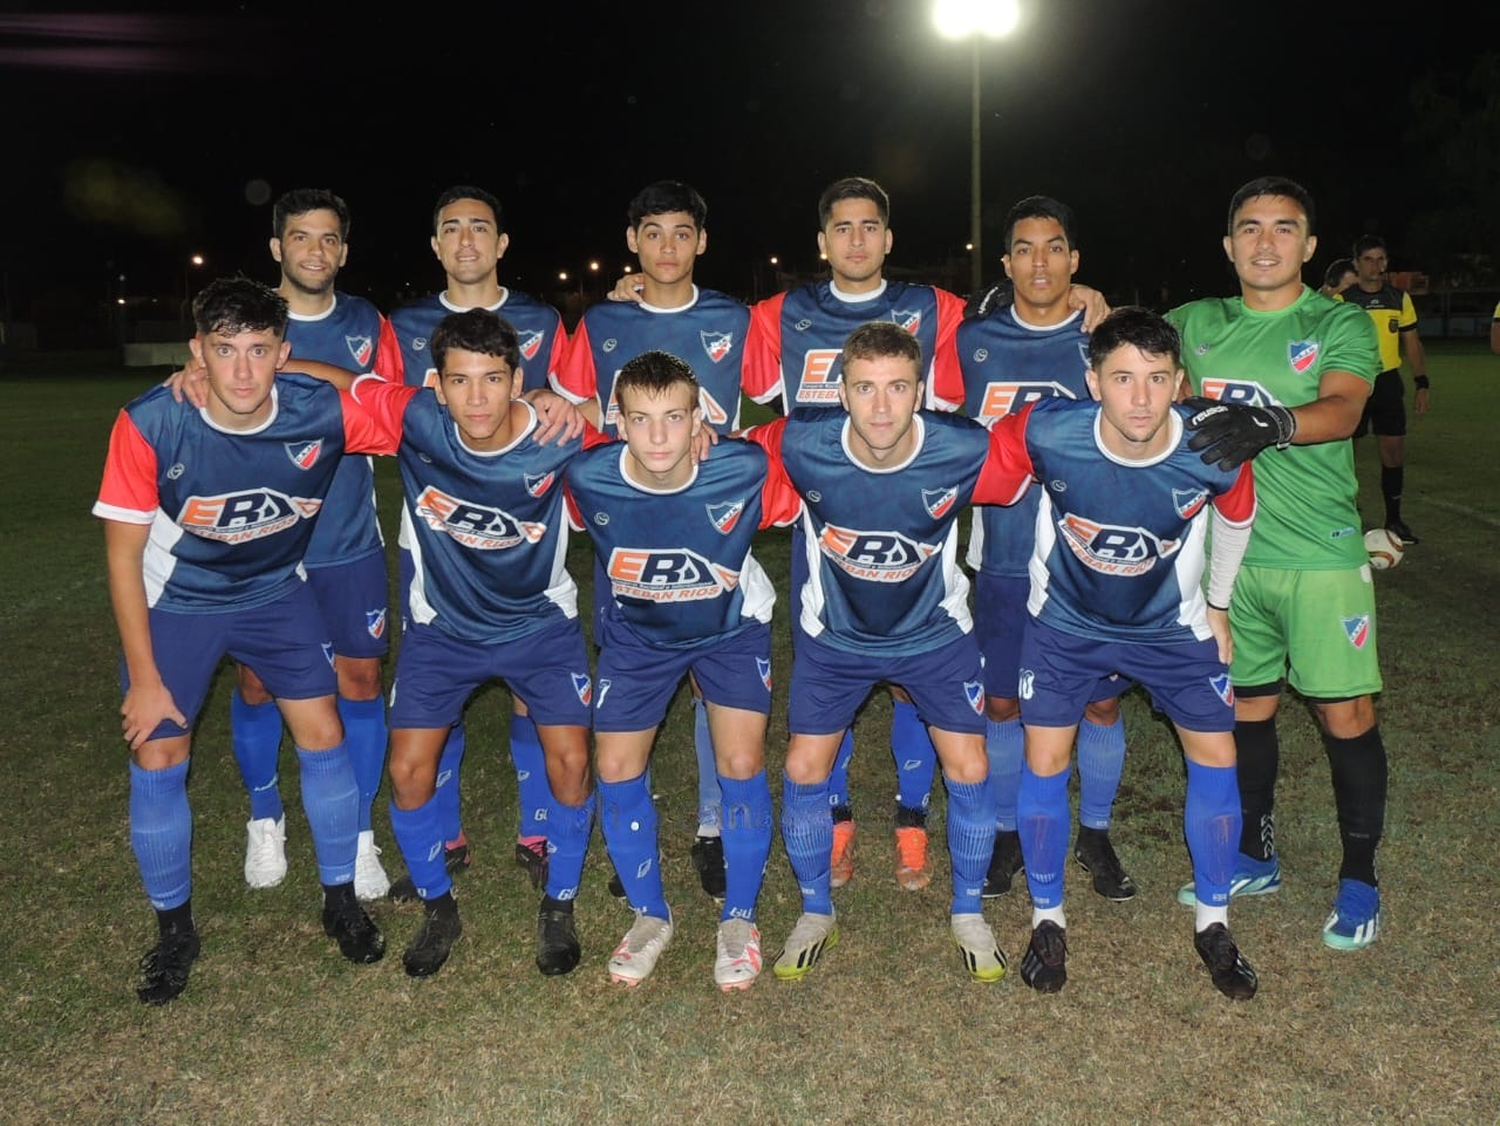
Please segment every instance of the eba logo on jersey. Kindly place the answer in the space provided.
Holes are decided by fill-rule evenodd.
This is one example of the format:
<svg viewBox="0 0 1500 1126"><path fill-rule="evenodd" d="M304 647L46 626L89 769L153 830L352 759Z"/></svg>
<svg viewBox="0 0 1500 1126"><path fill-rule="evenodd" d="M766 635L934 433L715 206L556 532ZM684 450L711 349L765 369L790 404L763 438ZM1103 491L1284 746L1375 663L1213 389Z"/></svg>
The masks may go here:
<svg viewBox="0 0 1500 1126"><path fill-rule="evenodd" d="M890 313L892 321L913 336L917 335L921 327L922 315L920 310L894 310Z"/></svg>
<svg viewBox="0 0 1500 1126"><path fill-rule="evenodd" d="M523 477L524 485L529 495L539 499L549 491L555 480L556 475L554 470L543 474L524 473Z"/></svg>
<svg viewBox="0 0 1500 1126"><path fill-rule="evenodd" d="M504 511L491 507L474 504L429 486L416 499L413 505L414 515L434 530L445 534L463 546L482 551L501 550L539 541L547 531L544 524L517 520Z"/></svg>
<svg viewBox="0 0 1500 1126"><path fill-rule="evenodd" d="M1201 392L1203 396L1224 403L1258 406L1277 405L1276 399L1261 385L1253 381L1246 381L1209 378L1202 381Z"/></svg>
<svg viewBox="0 0 1500 1126"><path fill-rule="evenodd" d="M1172 493L1172 499L1175 510L1184 519L1190 519L1199 512L1207 501L1208 495L1207 489L1185 490L1173 488Z"/></svg>
<svg viewBox="0 0 1500 1126"><path fill-rule="evenodd" d="M1127 577L1139 576L1152 569L1157 560L1169 557L1181 547L1181 540L1162 541L1145 529L1105 525L1068 513L1058 521L1065 541L1079 560L1092 570L1105 574Z"/></svg>
<svg viewBox="0 0 1500 1126"><path fill-rule="evenodd" d="M373 340L368 336L351 336L345 335L346 345L358 369L363 370L367 368L373 355Z"/></svg>
<svg viewBox="0 0 1500 1126"><path fill-rule="evenodd" d="M745 507L745 501L742 499L732 502L705 505L708 516L717 531L722 534L727 535L731 533L737 525Z"/></svg>
<svg viewBox="0 0 1500 1126"><path fill-rule="evenodd" d="M1294 341L1288 343L1288 360L1293 370L1299 373L1304 373L1310 369L1316 361L1320 350L1320 343L1313 341Z"/></svg>
<svg viewBox="0 0 1500 1126"><path fill-rule="evenodd" d="M986 425L1031 403L1048 398L1076 398L1070 390L1057 382L1028 382L1004 383L994 382L985 387L978 414L978 420Z"/></svg>
<svg viewBox="0 0 1500 1126"><path fill-rule="evenodd" d="M296 442L284 443L284 448L289 458L296 467L304 471L312 468L317 462L321 454L323 444L322 439Z"/></svg>
<svg viewBox="0 0 1500 1126"><path fill-rule="evenodd" d="M926 561L938 551L937 546L920 543L894 532L846 529L829 524L825 527L819 539L820 550L833 564L854 577L875 582L896 583L904 581L916 573Z"/></svg>
<svg viewBox="0 0 1500 1126"><path fill-rule="evenodd" d="M612 551L606 567L613 592L618 596L658 603L697 601L719 597L721 593L735 589L739 583L739 573L717 565L695 552L685 549L641 549L617 548Z"/></svg>
<svg viewBox="0 0 1500 1126"><path fill-rule="evenodd" d="M527 360L531 360L535 358L539 350L544 334L539 329L525 334L518 334L519 349L522 357Z"/></svg>
<svg viewBox="0 0 1500 1126"><path fill-rule="evenodd" d="M954 508L958 495L958 489L954 487L934 490L922 489L922 499L924 507L931 517L935 519L941 519Z"/></svg>
<svg viewBox="0 0 1500 1126"><path fill-rule="evenodd" d="M805 355L795 400L800 404L830 405L838 402L839 369L837 364L840 354L840 349L811 349Z"/></svg>
<svg viewBox="0 0 1500 1126"><path fill-rule="evenodd" d="M214 497L192 496L186 500L175 523L199 537L229 544L241 543L277 534L294 526L302 519L312 519L323 505L321 499L288 497L284 494L268 490L254 490Z"/></svg>
<svg viewBox="0 0 1500 1126"><path fill-rule="evenodd" d="M726 332L713 332L700 330L700 338L703 347L710 360L716 364L723 360L733 348L734 342L732 333Z"/></svg>

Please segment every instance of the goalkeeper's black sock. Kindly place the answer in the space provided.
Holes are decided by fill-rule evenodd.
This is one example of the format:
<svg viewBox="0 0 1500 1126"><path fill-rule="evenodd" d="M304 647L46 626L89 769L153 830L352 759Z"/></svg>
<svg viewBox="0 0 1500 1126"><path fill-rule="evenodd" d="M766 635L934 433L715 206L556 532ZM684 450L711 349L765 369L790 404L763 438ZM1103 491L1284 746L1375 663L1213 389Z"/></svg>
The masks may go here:
<svg viewBox="0 0 1500 1126"><path fill-rule="evenodd" d="M1388 765L1386 753L1378 726L1354 738L1340 739L1324 733L1322 737L1331 767L1343 852L1340 879L1357 879L1376 887L1375 852L1382 835L1387 798Z"/></svg>
<svg viewBox="0 0 1500 1126"><path fill-rule="evenodd" d="M1274 823L1274 793L1279 764L1279 742L1274 718L1252 721L1236 721L1234 733L1237 757L1237 777L1242 813L1240 852L1257 860L1270 860L1275 854Z"/></svg>

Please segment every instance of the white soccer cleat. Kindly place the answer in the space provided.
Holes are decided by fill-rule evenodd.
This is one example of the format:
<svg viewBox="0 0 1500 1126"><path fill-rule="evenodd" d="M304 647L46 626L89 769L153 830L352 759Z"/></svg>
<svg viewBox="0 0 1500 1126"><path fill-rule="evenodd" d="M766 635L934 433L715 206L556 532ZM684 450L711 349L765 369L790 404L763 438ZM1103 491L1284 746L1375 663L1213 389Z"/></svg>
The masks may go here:
<svg viewBox="0 0 1500 1126"><path fill-rule="evenodd" d="M356 897L364 902L385 898L392 884L379 859L382 851L374 842L374 835L372 829L359 832L355 866L354 881Z"/></svg>
<svg viewBox="0 0 1500 1126"><path fill-rule="evenodd" d="M1007 969L1006 956L999 946L990 926L980 913L964 913L951 915L951 931L965 966L972 977L979 981L989 983L997 982L1004 977Z"/></svg>
<svg viewBox="0 0 1500 1126"><path fill-rule="evenodd" d="M714 981L721 991L730 992L749 989L762 969L762 955L758 928L747 920L730 919L719 922L717 934Z"/></svg>
<svg viewBox="0 0 1500 1126"><path fill-rule="evenodd" d="M629 987L637 986L652 973L660 956L670 942L674 932L670 911L666 920L639 913L634 922L609 959L608 968L610 981Z"/></svg>
<svg viewBox="0 0 1500 1126"><path fill-rule="evenodd" d="M837 944L839 936L835 915L804 912L799 917L787 939L784 947L773 966L773 974L780 980L800 980L814 968L824 952Z"/></svg>
<svg viewBox="0 0 1500 1126"><path fill-rule="evenodd" d="M285 817L278 819L264 818L247 822L247 846L243 873L247 884L253 890L278 886L286 876L288 868L285 852Z"/></svg>

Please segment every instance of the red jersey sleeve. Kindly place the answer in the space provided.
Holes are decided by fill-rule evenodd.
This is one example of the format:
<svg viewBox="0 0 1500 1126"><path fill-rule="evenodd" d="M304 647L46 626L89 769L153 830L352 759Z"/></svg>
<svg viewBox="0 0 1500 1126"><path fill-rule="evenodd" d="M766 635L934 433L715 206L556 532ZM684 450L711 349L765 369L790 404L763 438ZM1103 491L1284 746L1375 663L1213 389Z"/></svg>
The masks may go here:
<svg viewBox="0 0 1500 1126"><path fill-rule="evenodd" d="M1248 461L1242 464L1234 483L1228 490L1214 498L1213 504L1221 517L1231 524L1242 526L1250 523L1255 517L1257 501L1253 478L1252 462Z"/></svg>
<svg viewBox="0 0 1500 1126"><path fill-rule="evenodd" d="M562 357L555 369L556 374L554 384L556 390L575 404L598 398L597 376L586 321L581 319L573 336L562 353Z"/></svg>
<svg viewBox="0 0 1500 1126"><path fill-rule="evenodd" d="M962 320L965 303L961 298L945 290L934 287L938 313L938 326L931 370L930 403L935 409L954 411L962 409L966 396L956 343L956 333Z"/></svg>
<svg viewBox="0 0 1500 1126"><path fill-rule="evenodd" d="M787 475L780 454L781 442L787 422L785 416L759 425L741 433L741 437L760 446L768 455L767 477L762 489L762 513L761 528L790 524L802 513L802 500Z"/></svg>
<svg viewBox="0 0 1500 1126"><path fill-rule="evenodd" d="M375 374L387 381L397 383L404 382L404 363L396 334L388 319L383 314L380 318L379 337L375 359L371 374Z"/></svg>
<svg viewBox="0 0 1500 1126"><path fill-rule="evenodd" d="M1029 405L1019 413L1007 415L996 422L989 430L989 450L972 498L974 503L1007 505L1016 503L1029 487L1034 475L1034 469L1025 442L1025 427L1032 409Z"/></svg>
<svg viewBox="0 0 1500 1126"><path fill-rule="evenodd" d="M157 483L157 460L155 451L140 432L127 412L123 410L118 415L112 430L99 495L93 509L94 515L124 523L151 524L160 505Z"/></svg>
<svg viewBox="0 0 1500 1126"><path fill-rule="evenodd" d="M378 375L371 374L361 377L350 391L340 391L344 420L346 452L389 455L395 453L400 444L403 431L403 418L406 407L422 389L386 381Z"/></svg>
<svg viewBox="0 0 1500 1126"><path fill-rule="evenodd" d="M781 366L781 333L780 324L782 308L785 297L784 293L766 299L753 306L742 360L741 383L744 394L756 402L763 403L783 392Z"/></svg>

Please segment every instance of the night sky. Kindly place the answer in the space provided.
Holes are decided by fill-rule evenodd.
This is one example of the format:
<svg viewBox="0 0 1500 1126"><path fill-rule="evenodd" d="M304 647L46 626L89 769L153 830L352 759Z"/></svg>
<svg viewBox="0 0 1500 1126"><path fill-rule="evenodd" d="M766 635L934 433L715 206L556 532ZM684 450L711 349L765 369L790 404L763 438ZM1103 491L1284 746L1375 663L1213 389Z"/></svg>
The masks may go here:
<svg viewBox="0 0 1500 1126"><path fill-rule="evenodd" d="M856 173L876 177L893 195L894 267L931 268L963 253L969 210L969 49L932 32L927 0L769 0L735 5L525 4L502 3L397 19L347 4L341 20L271 4L177 5L172 14L72 15L44 12L0 14L0 88L7 138L0 300L17 318L70 292L96 299L122 271L130 293L180 292L188 255L206 255L205 274L240 271L275 281L267 249L271 198L294 186L332 187L354 210L350 260L340 286L388 304L403 288L426 293L443 281L427 245L432 198L449 183L476 182L501 197L512 242L501 281L543 295L594 257L612 278L624 262L625 204L641 185L668 176L692 182L709 200L709 247L698 280L748 298L769 285L769 255L806 272L816 268L816 195L831 179ZM1318 198L1322 239L1316 272L1366 229L1391 239L1394 268L1410 267L1401 240L1431 181L1410 135L1409 86L1430 70L1456 85L1488 41L1461 18L1377 17L1386 7L1300 3L1221 4L1197 0L1024 0L1024 24L1011 38L984 47L986 260L998 274L1000 221L1012 200L1040 190L1070 202L1080 217L1081 280L1148 303L1230 288L1219 245L1229 193L1252 176L1283 172L1305 183Z"/></svg>

